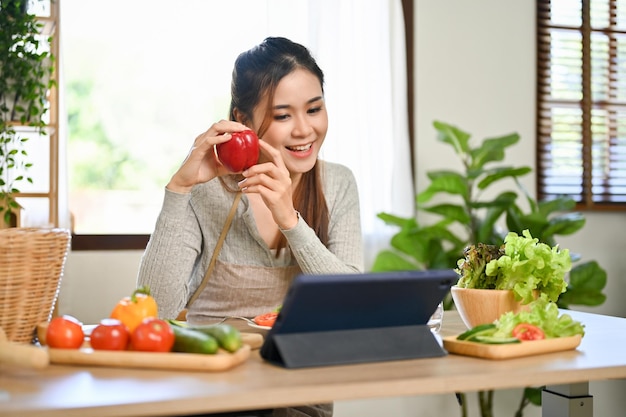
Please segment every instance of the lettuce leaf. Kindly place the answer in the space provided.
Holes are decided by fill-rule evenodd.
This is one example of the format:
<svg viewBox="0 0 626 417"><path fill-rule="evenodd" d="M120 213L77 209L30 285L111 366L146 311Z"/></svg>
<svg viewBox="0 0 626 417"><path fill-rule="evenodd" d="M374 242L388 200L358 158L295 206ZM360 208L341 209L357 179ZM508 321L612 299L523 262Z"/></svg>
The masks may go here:
<svg viewBox="0 0 626 417"><path fill-rule="evenodd" d="M528 230L524 230L522 237L513 232L508 233L504 242L504 254L488 263L485 269L485 275L495 278L495 289L513 290L517 300L521 300L523 304L527 304L535 298L534 290L538 290L542 294L546 294L550 301L556 302L561 294L566 291L567 287L565 276L572 268L569 250L559 250L559 246L552 247L533 238Z"/></svg>
<svg viewBox="0 0 626 417"><path fill-rule="evenodd" d="M561 314L556 303L549 301L545 294L533 301L529 305L529 311L524 311L517 313L509 312L505 313L495 322L497 329L494 336L503 338L510 337L515 326L521 323L529 323L541 328L544 332L546 338L568 337L578 334L584 336L584 325L573 319L570 315L565 313Z"/></svg>

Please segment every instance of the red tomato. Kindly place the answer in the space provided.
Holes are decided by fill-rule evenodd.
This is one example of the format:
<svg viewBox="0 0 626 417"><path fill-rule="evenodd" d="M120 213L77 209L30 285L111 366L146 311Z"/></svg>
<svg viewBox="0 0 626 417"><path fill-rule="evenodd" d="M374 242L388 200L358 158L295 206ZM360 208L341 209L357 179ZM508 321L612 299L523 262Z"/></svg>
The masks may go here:
<svg viewBox="0 0 626 417"><path fill-rule="evenodd" d="M107 318L109 319L104 319L91 331L90 340L91 347L95 350L125 350L128 346L130 334L127 328L120 320Z"/></svg>
<svg viewBox="0 0 626 417"><path fill-rule="evenodd" d="M513 337L523 341L541 340L545 339L545 335L542 329L538 327L528 323L520 323L513 329L512 333Z"/></svg>
<svg viewBox="0 0 626 417"><path fill-rule="evenodd" d="M172 349L175 339L174 333L170 325L166 321L156 318L147 318L135 328L131 335L131 349L137 351L160 352L168 352Z"/></svg>
<svg viewBox="0 0 626 417"><path fill-rule="evenodd" d="M257 316L253 318L253 321L260 326L272 327L274 324L277 318L279 313L277 312L271 312L269 313L265 313Z"/></svg>
<svg viewBox="0 0 626 417"><path fill-rule="evenodd" d="M258 162L259 152L259 141L257 136L252 130L244 130L244 131L232 133L231 139L223 143L217 144L215 149L218 160L231 172L241 172L249 168Z"/></svg>
<svg viewBox="0 0 626 417"><path fill-rule="evenodd" d="M82 323L74 317L69 315L64 315L62 316L54 317L49 324L46 333L46 343L50 348L73 349L77 349L81 347L84 341L84 333L82 327Z"/></svg>

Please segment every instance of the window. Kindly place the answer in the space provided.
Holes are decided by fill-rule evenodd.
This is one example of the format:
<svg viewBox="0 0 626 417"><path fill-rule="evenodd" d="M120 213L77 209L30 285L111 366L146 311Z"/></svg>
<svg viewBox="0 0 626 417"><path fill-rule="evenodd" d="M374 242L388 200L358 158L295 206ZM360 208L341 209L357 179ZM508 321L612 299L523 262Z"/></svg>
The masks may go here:
<svg viewBox="0 0 626 417"><path fill-rule="evenodd" d="M56 86L58 77L58 43L57 28L59 16L58 4L54 1L46 0L31 1L26 2L28 13L35 15L41 26L41 33L35 37L37 41L37 51L42 52L50 52L55 58L50 62L54 70L51 79L53 84L47 95L46 112L42 117L47 126L41 131L35 127L11 122L21 140L19 145L20 154L15 158L16 162L15 170L11 177L3 178L9 186L19 176L24 176L22 180L16 181L15 186L21 191L15 194L16 200L20 207L16 212L15 225L22 227L54 227L59 225L58 211L59 203L59 196L57 174L59 168L57 157L59 148L58 137L58 90ZM32 178L32 182L28 181L27 177ZM26 164L33 164L29 168ZM0 191L5 191L1 186ZM4 74L0 68L0 73Z"/></svg>
<svg viewBox="0 0 626 417"><path fill-rule="evenodd" d="M543 200L565 195L573 198L581 209L626 209L626 0L537 0L537 163L538 199Z"/></svg>
<svg viewBox="0 0 626 417"><path fill-rule="evenodd" d="M122 0L61 0L64 81L68 124L68 175L70 208L74 217L73 249L143 249L161 206L164 186L185 156L195 137L215 121L228 116L230 74L237 54L261 41L265 36L286 36L309 47L326 73L325 93L330 115L330 129L320 158L345 164L355 172L361 195L362 219L367 251L375 253L389 237L378 234L388 228L375 216L380 211L411 212L414 204L410 167L410 150L407 102L406 57L402 6L410 8L410 1L378 0L370 2L366 8L354 1L322 2L314 0L244 0L217 2L186 0L175 8L161 7L166 2L145 0L126 1ZM378 132L390 132L382 148Z"/></svg>

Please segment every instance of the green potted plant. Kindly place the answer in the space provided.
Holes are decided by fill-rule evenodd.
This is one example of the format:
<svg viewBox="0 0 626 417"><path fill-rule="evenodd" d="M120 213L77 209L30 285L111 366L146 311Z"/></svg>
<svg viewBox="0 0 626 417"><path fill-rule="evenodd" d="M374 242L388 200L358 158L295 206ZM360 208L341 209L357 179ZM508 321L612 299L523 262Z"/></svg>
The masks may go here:
<svg viewBox="0 0 626 417"><path fill-rule="evenodd" d="M44 117L48 109L47 95L54 84L52 76L54 57L49 49L51 39L43 34L44 25L39 21L38 17L28 12L28 0L0 0L0 86L0 227L13 226L15 213L20 208L14 196L21 191L17 188L24 181L33 183L32 178L27 175L28 168L32 166L23 144L29 139L22 130L27 129L45 136L47 123Z"/></svg>
<svg viewBox="0 0 626 417"><path fill-rule="evenodd" d="M452 147L459 159L459 169L426 172L430 182L426 188L416 196L416 216L403 217L388 213L379 213L378 218L400 230L391 237L389 248L379 252L372 266L372 271L457 268L457 262L464 257L464 249L472 244L502 245L507 232L514 232L521 236L525 229L536 239L554 248L557 236L574 234L584 226L585 218L581 213L573 211L576 202L566 196L550 201L536 201L519 182L519 178L532 173L531 167L517 167L500 164L505 158L505 150L519 142L519 135L515 133L486 139L473 146L470 134L448 123L434 121L439 141ZM558 307L567 308L573 304L596 306L606 301L602 291L606 283L606 272L594 261L581 262L581 255L570 253L572 265L568 275L566 291L559 296L557 301ZM521 416L523 408L530 403L539 404L541 388L527 388L515 416ZM478 393L482 417L492 416L493 391ZM513 186L497 193L491 192L495 184L507 185ZM447 309L454 307L450 296L446 301ZM468 414L464 405L463 416ZM521 207L525 201L527 208Z"/></svg>

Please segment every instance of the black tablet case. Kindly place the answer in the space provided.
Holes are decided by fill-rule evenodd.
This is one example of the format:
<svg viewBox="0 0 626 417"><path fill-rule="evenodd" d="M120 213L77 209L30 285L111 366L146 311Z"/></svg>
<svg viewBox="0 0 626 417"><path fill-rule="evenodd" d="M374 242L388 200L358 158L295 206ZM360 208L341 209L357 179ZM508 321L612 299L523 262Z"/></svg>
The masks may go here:
<svg viewBox="0 0 626 417"><path fill-rule="evenodd" d="M453 270L418 270L394 272L332 275L300 275L295 278L285 298L279 315L273 327L268 333L260 351L261 356L269 362L288 368L296 368L443 356L447 354L427 325L428 320L458 278L458 274Z"/></svg>

